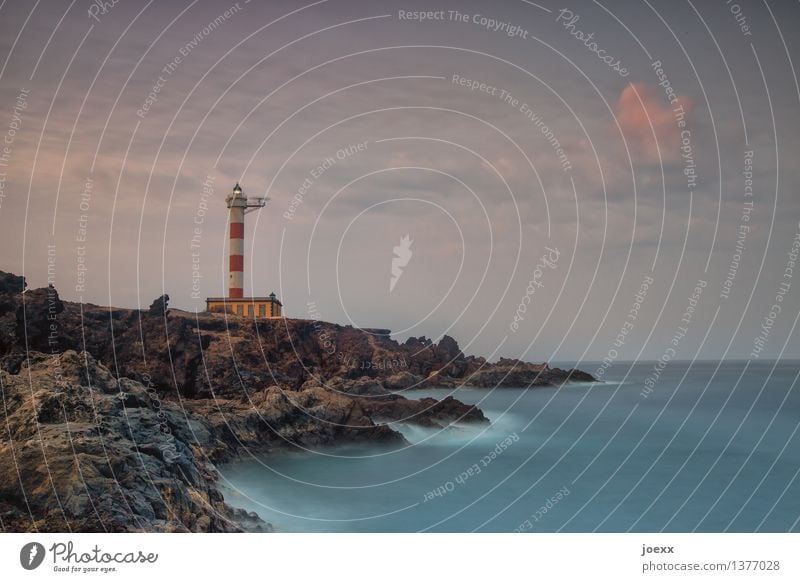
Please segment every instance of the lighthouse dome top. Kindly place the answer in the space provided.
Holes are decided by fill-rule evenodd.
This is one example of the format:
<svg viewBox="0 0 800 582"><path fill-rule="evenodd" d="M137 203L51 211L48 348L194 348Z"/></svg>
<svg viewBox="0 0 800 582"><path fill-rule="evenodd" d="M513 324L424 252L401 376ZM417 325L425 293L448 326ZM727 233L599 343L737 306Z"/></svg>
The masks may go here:
<svg viewBox="0 0 800 582"><path fill-rule="evenodd" d="M237 182L233 189L233 194L239 196L242 194L242 189L239 184L238 182Z"/></svg>

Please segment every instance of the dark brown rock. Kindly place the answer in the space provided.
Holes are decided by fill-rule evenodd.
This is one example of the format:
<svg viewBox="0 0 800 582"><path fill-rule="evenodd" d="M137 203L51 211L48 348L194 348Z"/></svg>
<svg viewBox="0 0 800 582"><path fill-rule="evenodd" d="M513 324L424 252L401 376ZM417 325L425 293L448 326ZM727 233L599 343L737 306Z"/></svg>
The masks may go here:
<svg viewBox="0 0 800 582"><path fill-rule="evenodd" d="M227 507L217 487L213 463L225 462L243 454L361 442L395 445L405 442L385 421L444 427L455 422L488 422L480 410L454 399L406 398L397 393L416 387L536 386L594 379L586 373L505 359L493 364L463 353L449 335L435 343L423 336L398 344L385 329L366 330L317 321L285 319L254 319L214 313L189 313L168 307L168 295L157 298L146 312L62 301L53 287L25 291L25 279L0 271L0 366L5 402L0 418L11 438L0 442L0 525L10 531L235 531L270 528L256 517Z"/></svg>
<svg viewBox="0 0 800 582"><path fill-rule="evenodd" d="M149 308L148 313L151 316L162 316L166 314L168 310L169 295L165 294L153 301Z"/></svg>
<svg viewBox="0 0 800 582"><path fill-rule="evenodd" d="M0 521L6 531L268 531L271 526L250 515L245 519L225 503L215 484L216 474L194 441L182 438L170 429L185 421L179 408L150 398L144 385L131 381L121 382L117 393L93 389L89 379L110 375L91 355L68 351L56 356L35 356L22 376L0 372L6 405L0 412L0 422L8 431L8 437L0 442Z"/></svg>

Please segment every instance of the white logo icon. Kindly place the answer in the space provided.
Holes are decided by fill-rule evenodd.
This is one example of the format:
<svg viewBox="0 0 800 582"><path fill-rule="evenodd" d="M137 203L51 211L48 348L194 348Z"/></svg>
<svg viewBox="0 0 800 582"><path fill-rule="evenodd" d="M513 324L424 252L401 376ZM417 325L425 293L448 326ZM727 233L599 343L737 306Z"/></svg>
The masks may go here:
<svg viewBox="0 0 800 582"><path fill-rule="evenodd" d="M390 293L393 291L403 272L403 268L407 266L413 254L410 247L413 242L408 234L402 237L398 246L393 247L394 256L391 262L391 276L389 288Z"/></svg>

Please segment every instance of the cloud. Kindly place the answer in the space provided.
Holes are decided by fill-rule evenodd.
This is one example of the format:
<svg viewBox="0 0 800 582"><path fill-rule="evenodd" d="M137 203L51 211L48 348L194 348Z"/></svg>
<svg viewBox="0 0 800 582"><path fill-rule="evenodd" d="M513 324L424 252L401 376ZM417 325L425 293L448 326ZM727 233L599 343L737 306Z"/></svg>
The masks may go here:
<svg viewBox="0 0 800 582"><path fill-rule="evenodd" d="M684 96L677 95L675 104L671 107L666 100L660 98L656 90L641 82L628 85L622 92L617 101L616 108L617 121L622 130L632 156L641 157L650 162L671 162L679 157L680 132L673 109L682 105L688 116L692 108L692 101Z"/></svg>

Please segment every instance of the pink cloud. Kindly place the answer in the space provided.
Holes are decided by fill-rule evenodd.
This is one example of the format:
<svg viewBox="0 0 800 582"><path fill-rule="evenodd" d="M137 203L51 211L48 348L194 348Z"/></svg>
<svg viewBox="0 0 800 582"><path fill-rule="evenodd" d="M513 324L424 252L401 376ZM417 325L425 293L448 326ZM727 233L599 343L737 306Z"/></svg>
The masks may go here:
<svg viewBox="0 0 800 582"><path fill-rule="evenodd" d="M650 161L658 161L659 157L665 161L672 161L679 156L680 132L674 110L682 106L688 116L692 108L692 101L684 96L677 95L674 103L670 105L666 98L644 83L632 83L623 90L616 104L617 120L628 143L628 148L634 156L641 156Z"/></svg>

